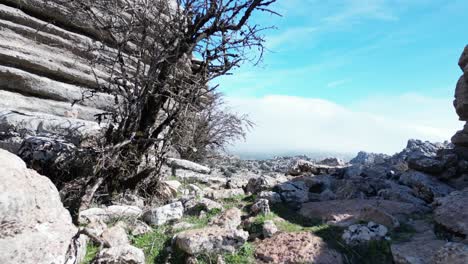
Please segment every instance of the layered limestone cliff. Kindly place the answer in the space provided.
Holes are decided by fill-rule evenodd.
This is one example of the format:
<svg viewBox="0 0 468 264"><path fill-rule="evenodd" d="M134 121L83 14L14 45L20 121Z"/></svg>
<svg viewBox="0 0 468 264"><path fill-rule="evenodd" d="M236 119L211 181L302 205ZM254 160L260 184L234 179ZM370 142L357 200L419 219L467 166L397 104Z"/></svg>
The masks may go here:
<svg viewBox="0 0 468 264"><path fill-rule="evenodd" d="M75 143L79 143L84 136L92 134L99 130L99 126L95 121L95 115L110 109L113 104L113 98L109 95L96 93L92 98L81 100L90 94L96 86L96 79L103 81L107 79L108 75L104 70L92 69L87 61L96 54L84 51L89 45L96 42L96 32L91 28L83 24L72 23L70 18L73 14L73 10L67 9L64 0L56 0L50 1L46 4L44 0L1 0L0 5L0 146L15 152L24 137L31 135L56 135L65 137Z"/></svg>
<svg viewBox="0 0 468 264"><path fill-rule="evenodd" d="M464 121L468 121L468 45L467 45L464 50L459 60L459 65L463 72L463 74L458 81L456 86L455 95L454 106L458 115L460 120ZM468 122L467 122L462 130L457 132L452 138L452 142L457 146L468 147Z"/></svg>

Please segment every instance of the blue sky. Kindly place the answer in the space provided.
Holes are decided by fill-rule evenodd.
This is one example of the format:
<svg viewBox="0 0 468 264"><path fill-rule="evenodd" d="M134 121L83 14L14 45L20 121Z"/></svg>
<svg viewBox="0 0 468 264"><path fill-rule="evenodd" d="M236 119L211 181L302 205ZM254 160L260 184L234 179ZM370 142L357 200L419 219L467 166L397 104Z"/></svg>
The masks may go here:
<svg viewBox="0 0 468 264"><path fill-rule="evenodd" d="M283 16L258 15L254 18L261 24L276 25L278 29L265 32L266 44L270 51L265 54L262 64L256 67L246 64L229 76L217 80L235 111L249 114L257 126L249 135L246 142L237 142L232 149L236 152L305 152L317 150L344 152L354 152L360 150L393 153L404 146L408 138L418 138L436 141L448 140L463 125L458 122L451 103L456 83L461 73L457 63L464 46L468 44L466 16L468 12L468 1L410 0L279 0L275 7Z"/></svg>

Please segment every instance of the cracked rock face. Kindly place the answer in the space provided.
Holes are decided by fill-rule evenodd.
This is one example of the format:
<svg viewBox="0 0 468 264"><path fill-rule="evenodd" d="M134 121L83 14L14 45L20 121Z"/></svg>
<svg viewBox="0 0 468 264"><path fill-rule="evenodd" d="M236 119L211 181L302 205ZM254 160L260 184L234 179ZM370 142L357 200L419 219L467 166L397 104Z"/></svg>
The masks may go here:
<svg viewBox="0 0 468 264"><path fill-rule="evenodd" d="M70 214L62 205L57 189L48 178L40 175L33 170L27 169L25 163L18 157L4 150L0 150L0 195L0 263L23 263L27 264L44 263L57 264L65 263L66 254L72 238L78 230L72 223Z"/></svg>

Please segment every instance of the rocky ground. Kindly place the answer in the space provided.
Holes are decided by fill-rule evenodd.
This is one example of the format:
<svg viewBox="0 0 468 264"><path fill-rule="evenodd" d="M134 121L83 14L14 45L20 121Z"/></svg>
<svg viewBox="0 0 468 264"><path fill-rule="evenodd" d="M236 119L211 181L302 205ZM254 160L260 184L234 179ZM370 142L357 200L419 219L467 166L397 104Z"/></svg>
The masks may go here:
<svg viewBox="0 0 468 264"><path fill-rule="evenodd" d="M459 158L458 150L448 143L440 144L410 140L404 150L392 156L362 152L348 163L332 158L317 162L303 157L282 158L260 161L247 161L229 157L209 161L206 166L179 159L169 159L164 170L164 193L172 199L166 204L152 204L131 193L115 194L106 205L98 204L80 213L79 226L75 227L60 201L58 192L48 179L27 168L21 159L5 151L0 151L2 189L0 193L1 217L0 248L8 253L0 256L0 263L398 263L468 263L468 162Z"/></svg>

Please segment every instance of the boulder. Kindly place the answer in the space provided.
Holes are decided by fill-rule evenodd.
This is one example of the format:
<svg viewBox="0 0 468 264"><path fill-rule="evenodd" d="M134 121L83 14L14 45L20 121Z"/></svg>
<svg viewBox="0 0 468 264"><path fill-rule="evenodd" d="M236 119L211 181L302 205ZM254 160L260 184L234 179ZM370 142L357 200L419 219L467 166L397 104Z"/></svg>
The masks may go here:
<svg viewBox="0 0 468 264"><path fill-rule="evenodd" d="M113 205L103 208L91 208L84 210L79 213L79 223L85 224L91 221L95 220L99 220L107 223L108 222L114 219L136 219L142 214L142 210L138 207L134 206L118 205Z"/></svg>
<svg viewBox="0 0 468 264"><path fill-rule="evenodd" d="M280 194L277 193L272 191L263 191L258 194L257 195L257 199L264 199L268 200L270 204L280 203L282 202Z"/></svg>
<svg viewBox="0 0 468 264"><path fill-rule="evenodd" d="M278 229L275 224L272 220L269 220L265 221L262 227L262 233L265 238L271 237L278 232Z"/></svg>
<svg viewBox="0 0 468 264"><path fill-rule="evenodd" d="M138 220L131 223L130 222L129 228L131 231L131 235L136 236L144 235L153 231L151 227L145 223L139 220Z"/></svg>
<svg viewBox="0 0 468 264"><path fill-rule="evenodd" d="M251 212L254 214L269 214L270 212L269 201L266 199L258 199L251 207Z"/></svg>
<svg viewBox="0 0 468 264"><path fill-rule="evenodd" d="M441 248L446 242L442 240L433 239L431 240L415 240L408 242L396 244L391 244L391 250L393 258L395 264L428 264L430 260L433 256L435 252Z"/></svg>
<svg viewBox="0 0 468 264"><path fill-rule="evenodd" d="M442 248L437 251L431 260L431 264L464 264L468 263L468 245L465 244L449 242L450 243L445 244Z"/></svg>
<svg viewBox="0 0 468 264"><path fill-rule="evenodd" d="M179 219L183 217L184 208L181 202L177 202L169 204L160 207L154 208L147 211L143 213L142 218L147 224L154 225L161 225L166 223L169 221Z"/></svg>
<svg viewBox="0 0 468 264"><path fill-rule="evenodd" d="M339 264L343 263L341 255L328 247L326 243L319 237L307 232L300 232L298 233L280 233L264 240L259 242L256 246L255 253L255 257L258 263L306 263L329 264Z"/></svg>
<svg viewBox="0 0 468 264"><path fill-rule="evenodd" d="M250 178L247 184L245 189L246 193L251 194L256 194L262 191L264 191L272 189L277 183L276 179L273 178L268 176L259 176L261 177L256 177Z"/></svg>
<svg viewBox="0 0 468 264"><path fill-rule="evenodd" d="M429 203L435 199L433 198L442 197L447 195L455 189L446 184L439 181L433 177L424 173L416 171L409 171L404 173L400 177L400 182L405 185L412 187L417 197L420 198Z"/></svg>
<svg viewBox="0 0 468 264"><path fill-rule="evenodd" d="M370 153L362 151L360 151L355 158L354 158L350 160L350 164L357 165L361 165L380 164L386 162L386 160L391 157L389 156L384 154Z"/></svg>
<svg viewBox="0 0 468 264"><path fill-rule="evenodd" d="M296 203L301 204L308 201L309 199L309 195L308 188L304 181L289 181L279 185L276 187L278 192L284 201L288 203Z"/></svg>
<svg viewBox="0 0 468 264"><path fill-rule="evenodd" d="M329 201L311 202L303 204L299 212L304 217L324 220L330 224L341 226L348 226L360 221L372 221L376 223L386 225L390 227L394 226L394 219L405 219L414 214L422 213L421 208L412 204L400 202L384 200L372 200L353 199L349 200L335 200ZM374 210L369 210L371 208Z"/></svg>
<svg viewBox="0 0 468 264"><path fill-rule="evenodd" d="M78 230L72 223L70 214L63 206L56 188L48 178L40 175L33 170L28 169L23 161L18 157L4 150L0 150L0 246L1 250L0 263L22 263L29 264L44 263L57 264L65 263L66 255L72 239Z"/></svg>
<svg viewBox="0 0 468 264"><path fill-rule="evenodd" d="M243 245L247 240L249 235L246 231L221 227L219 226L212 226L201 229L191 230L180 232L174 238L175 244L179 249L188 254L193 255L204 253L231 253Z"/></svg>
<svg viewBox="0 0 468 264"><path fill-rule="evenodd" d="M105 230L101 235L101 237L105 244L106 244L110 247L114 247L128 245L129 243L126 230L127 227L125 223L121 222L118 222L117 224Z"/></svg>
<svg viewBox="0 0 468 264"><path fill-rule="evenodd" d="M409 168L412 169L423 172L431 174L438 174L444 171L444 164L440 161L434 158L430 158L424 157L423 158L411 159L408 162Z"/></svg>
<svg viewBox="0 0 468 264"><path fill-rule="evenodd" d="M242 220L241 219L242 213L240 209L236 208L230 208L223 212L219 215L214 218L210 221L210 225L214 225L230 229L235 229L240 225Z"/></svg>
<svg viewBox="0 0 468 264"><path fill-rule="evenodd" d="M441 225L445 227L449 230L455 233L461 234L464 236L468 237L468 211L467 207L468 203L468 188L463 189L465 190L460 191L456 191L445 197L436 199L434 203L435 207L434 214L434 220Z"/></svg>
<svg viewBox="0 0 468 264"><path fill-rule="evenodd" d="M103 249L98 255L95 261L93 261L93 264L145 264L145 257L144 252L140 249L130 245L122 245L119 246Z"/></svg>

